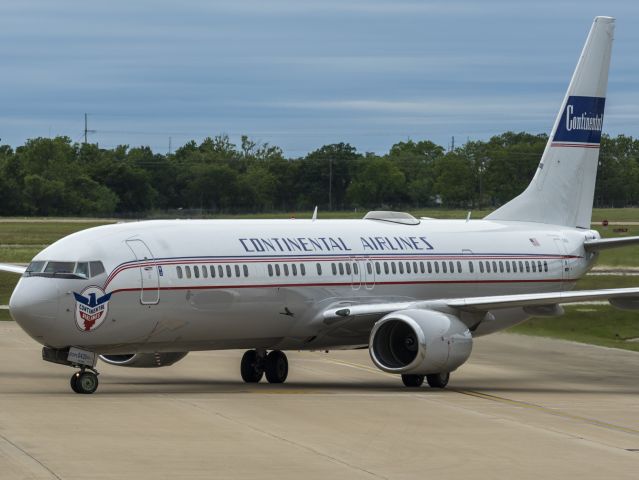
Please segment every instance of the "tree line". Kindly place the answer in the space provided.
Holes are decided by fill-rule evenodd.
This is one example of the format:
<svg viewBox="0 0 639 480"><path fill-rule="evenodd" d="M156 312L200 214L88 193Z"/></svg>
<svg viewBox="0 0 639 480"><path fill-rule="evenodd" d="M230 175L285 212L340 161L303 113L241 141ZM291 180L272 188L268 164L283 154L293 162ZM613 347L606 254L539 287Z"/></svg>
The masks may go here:
<svg viewBox="0 0 639 480"><path fill-rule="evenodd" d="M471 141L450 151L428 140L398 142L384 155L359 152L348 143L326 145L300 158L286 158L278 146L255 143L244 135L239 145L232 143L228 136L221 135L204 139L201 143L190 141L171 154L154 153L149 147L118 146L111 149L100 148L97 144L73 143L69 137L35 138L14 149L7 145L0 146L0 215L81 216L107 215L136 216L183 210L216 213L292 212L311 209L317 205L321 210L370 209L410 209L439 206L450 208L494 208L516 196L527 186L535 171L548 138L544 135L507 132L485 141ZM595 203L597 207L620 207L636 205L639 197L639 140L620 135L602 139Z"/></svg>

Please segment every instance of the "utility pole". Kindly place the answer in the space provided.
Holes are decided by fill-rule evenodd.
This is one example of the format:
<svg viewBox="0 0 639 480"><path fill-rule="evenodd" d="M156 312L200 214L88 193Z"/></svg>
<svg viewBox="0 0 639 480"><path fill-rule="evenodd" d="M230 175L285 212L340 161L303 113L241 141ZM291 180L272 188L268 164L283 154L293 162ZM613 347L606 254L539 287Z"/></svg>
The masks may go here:
<svg viewBox="0 0 639 480"><path fill-rule="evenodd" d="M88 142L88 138L87 140L88 134L89 133L94 133L97 131L95 130L89 130L88 127L88 116L86 112L84 115L84 144L87 144Z"/></svg>
<svg viewBox="0 0 639 480"><path fill-rule="evenodd" d="M332 211L332 158L330 158L329 161L329 211Z"/></svg>

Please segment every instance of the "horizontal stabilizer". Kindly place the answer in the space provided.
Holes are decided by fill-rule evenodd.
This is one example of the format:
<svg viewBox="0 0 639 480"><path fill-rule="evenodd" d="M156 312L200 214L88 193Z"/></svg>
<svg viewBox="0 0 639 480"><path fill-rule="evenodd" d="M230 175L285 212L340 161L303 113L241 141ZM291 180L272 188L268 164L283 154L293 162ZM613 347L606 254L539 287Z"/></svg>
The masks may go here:
<svg viewBox="0 0 639 480"><path fill-rule="evenodd" d="M597 251L614 248L618 248L628 246L635 244L639 244L639 236L632 236L630 237L612 238L606 239L588 240L584 242L584 247L586 251L590 252Z"/></svg>

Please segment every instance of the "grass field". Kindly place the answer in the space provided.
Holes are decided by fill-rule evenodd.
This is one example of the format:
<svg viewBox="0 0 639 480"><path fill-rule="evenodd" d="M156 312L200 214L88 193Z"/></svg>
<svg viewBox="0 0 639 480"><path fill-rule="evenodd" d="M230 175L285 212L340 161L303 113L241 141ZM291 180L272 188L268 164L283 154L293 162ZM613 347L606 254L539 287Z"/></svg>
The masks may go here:
<svg viewBox="0 0 639 480"><path fill-rule="evenodd" d="M625 339L639 337L639 312L620 311L605 305L579 305L566 307L566 315L555 318L532 319L510 330L516 333L547 336L639 351L639 342L629 342ZM15 263L27 263L45 246L70 233L113 221L76 220L72 221L62 219L58 221L42 220L31 221L6 219L0 222L0 262ZM631 287L639 286L639 276L610 275L602 276L588 275L578 283L577 289L593 289ZM616 266L639 266L639 247L627 247L622 249L609 250L602 253L598 264ZM639 222L639 208L633 209L597 210L593 211L593 220L598 221L605 218L612 222ZM0 272L0 305L6 305L19 277L14 274ZM597 226L603 237L639 235L639 225L611 226L605 227ZM467 211L431 209L411 212L416 216L443 218L465 218ZM311 211L297 214L280 214L229 216L223 218L288 218L292 216L299 218L311 218ZM320 212L320 218L361 218L365 212ZM0 320L10 320L9 311L0 309ZM480 218L489 212L473 212L473 218ZM625 232L614 231L620 228L628 228Z"/></svg>

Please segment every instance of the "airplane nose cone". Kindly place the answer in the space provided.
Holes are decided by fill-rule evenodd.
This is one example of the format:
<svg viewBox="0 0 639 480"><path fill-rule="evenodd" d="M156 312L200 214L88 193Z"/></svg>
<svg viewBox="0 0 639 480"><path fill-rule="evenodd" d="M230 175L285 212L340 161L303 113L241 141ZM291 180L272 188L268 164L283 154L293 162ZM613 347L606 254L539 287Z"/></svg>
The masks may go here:
<svg viewBox="0 0 639 480"><path fill-rule="evenodd" d="M44 344L46 333L51 330L58 312L59 295L57 287L47 278L30 277L21 279L13 292L9 303L10 313L14 320L34 339Z"/></svg>

